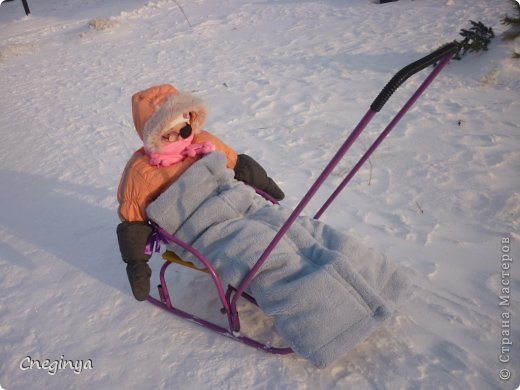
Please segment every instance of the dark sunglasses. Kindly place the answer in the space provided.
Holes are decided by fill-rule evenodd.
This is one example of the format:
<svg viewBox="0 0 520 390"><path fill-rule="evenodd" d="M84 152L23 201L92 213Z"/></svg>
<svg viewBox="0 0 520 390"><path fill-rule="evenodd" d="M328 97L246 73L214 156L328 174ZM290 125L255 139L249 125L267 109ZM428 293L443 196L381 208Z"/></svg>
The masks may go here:
<svg viewBox="0 0 520 390"><path fill-rule="evenodd" d="M185 139L191 136L192 132L192 128L190 124L186 124L184 127L179 130L179 134L181 138Z"/></svg>

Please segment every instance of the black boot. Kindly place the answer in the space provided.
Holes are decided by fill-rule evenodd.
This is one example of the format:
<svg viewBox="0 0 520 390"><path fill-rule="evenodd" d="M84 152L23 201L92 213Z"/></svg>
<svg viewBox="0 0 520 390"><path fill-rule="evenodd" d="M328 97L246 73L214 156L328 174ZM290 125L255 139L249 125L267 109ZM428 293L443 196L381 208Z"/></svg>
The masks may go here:
<svg viewBox="0 0 520 390"><path fill-rule="evenodd" d="M138 262L136 263L127 263L126 269L132 292L135 298L139 301L144 301L148 296L150 292L150 278L152 273L150 267L144 262Z"/></svg>

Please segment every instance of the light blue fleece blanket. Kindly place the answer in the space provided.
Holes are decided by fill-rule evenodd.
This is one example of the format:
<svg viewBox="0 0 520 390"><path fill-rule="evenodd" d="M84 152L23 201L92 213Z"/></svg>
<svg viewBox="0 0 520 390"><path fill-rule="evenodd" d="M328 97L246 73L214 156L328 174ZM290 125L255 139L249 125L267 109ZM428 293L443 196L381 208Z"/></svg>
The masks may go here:
<svg viewBox="0 0 520 390"><path fill-rule="evenodd" d="M405 273L383 255L365 247L333 228L311 218L300 217L295 223L274 250L247 289L255 298L263 311L273 318L278 332L293 350L319 367L325 367L354 347L389 318L395 305L410 292L411 284ZM274 205L255 194L253 189L234 179L234 172L226 167L226 158L221 152L213 152L197 162L147 208L149 217L167 231L196 248L212 262L225 285L238 286L290 214L290 210ZM174 251L186 260L199 264L196 257L176 246Z"/></svg>

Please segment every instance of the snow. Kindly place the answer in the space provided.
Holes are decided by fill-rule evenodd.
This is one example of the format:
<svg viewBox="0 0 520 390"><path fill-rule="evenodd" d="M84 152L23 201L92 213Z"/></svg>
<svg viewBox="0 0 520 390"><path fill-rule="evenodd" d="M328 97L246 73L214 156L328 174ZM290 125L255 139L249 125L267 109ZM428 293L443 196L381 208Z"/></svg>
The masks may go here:
<svg viewBox="0 0 520 390"><path fill-rule="evenodd" d="M0 5L0 85L1 91L0 212L0 386L6 390L35 388L160 389L515 389L520 381L519 157L520 63L510 57L519 42L504 42L497 36L507 28L499 23L503 15L514 11L506 0L405 0L379 5L366 0L258 0L254 1L220 0L179 1L189 21L189 25L175 1L30 0L31 15L25 16L20 1ZM240 152L256 157L287 193L284 205L294 207L394 72L445 43L459 38L460 29L469 27L470 18L493 27L497 35L486 53L470 54L448 66L321 219L385 253L415 273L416 293L388 324L328 368L319 371L301 357L268 355L175 317L150 304L133 300L115 236L118 180L129 155L140 145L131 120L130 96L137 91L165 81L206 99L211 110L207 128ZM305 213L312 214L424 78L422 72L403 85L378 115ZM192 311L224 323L208 278L189 270L175 270L168 277L180 286L177 296ZM86 363L83 370L26 369L26 357L43 362L70 360ZM251 333L267 336L269 320L245 306ZM503 285L510 287L509 306L500 306ZM156 277L161 263L158 254L151 262ZM509 370L512 377L504 382L498 376ZM501 353L509 362L499 362ZM501 260L509 254L513 262Z"/></svg>

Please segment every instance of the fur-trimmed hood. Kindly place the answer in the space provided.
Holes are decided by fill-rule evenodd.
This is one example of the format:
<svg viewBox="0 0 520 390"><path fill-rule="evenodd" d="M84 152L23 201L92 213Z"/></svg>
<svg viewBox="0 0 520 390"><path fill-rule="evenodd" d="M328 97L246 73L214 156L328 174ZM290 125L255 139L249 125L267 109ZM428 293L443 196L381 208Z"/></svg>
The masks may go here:
<svg viewBox="0 0 520 390"><path fill-rule="evenodd" d="M182 92L167 83L162 85L155 86L135 94L132 98L132 106L133 118L137 133L143 141L146 149L153 152L157 152L161 144L161 137L170 129L172 121L185 113L190 113L190 123L195 135L202 131L206 123L208 113L206 104L200 99L187 92Z"/></svg>

